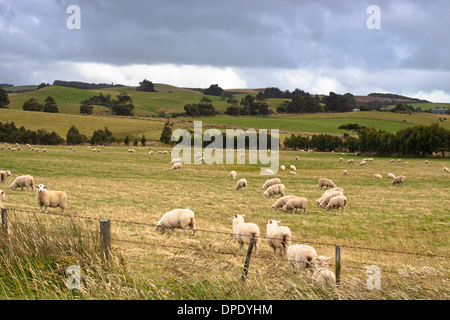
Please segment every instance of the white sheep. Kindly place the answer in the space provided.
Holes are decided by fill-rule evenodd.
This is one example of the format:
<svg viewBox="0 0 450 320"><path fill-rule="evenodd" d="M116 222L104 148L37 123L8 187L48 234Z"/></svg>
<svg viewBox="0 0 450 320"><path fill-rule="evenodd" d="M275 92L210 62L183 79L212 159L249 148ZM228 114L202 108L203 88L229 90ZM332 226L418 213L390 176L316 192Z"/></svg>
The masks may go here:
<svg viewBox="0 0 450 320"><path fill-rule="evenodd" d="M321 267L323 268L319 268L315 269L311 278L312 284L315 286L324 286L322 287L332 286L336 285L336 278L334 272L330 270L325 267Z"/></svg>
<svg viewBox="0 0 450 320"><path fill-rule="evenodd" d="M364 160L362 160L359 165L360 166L365 166L366 165L366 161Z"/></svg>
<svg viewBox="0 0 450 320"><path fill-rule="evenodd" d="M292 235L290 229L286 226L281 226L277 225L282 221L278 221L270 219L266 226L266 236L267 244L274 249L274 256L278 248L281 258L285 255L287 246L291 245Z"/></svg>
<svg viewBox="0 0 450 320"><path fill-rule="evenodd" d="M348 174L347 170L344 170L343 173L344 177L345 176Z"/></svg>
<svg viewBox="0 0 450 320"><path fill-rule="evenodd" d="M389 173L388 172L387 177L391 179L395 179L395 175L391 173Z"/></svg>
<svg viewBox="0 0 450 320"><path fill-rule="evenodd" d="M344 161L343 160L342 156L341 159L340 157L338 161L340 162Z"/></svg>
<svg viewBox="0 0 450 320"><path fill-rule="evenodd" d="M260 237L260 229L256 224L249 222L246 223L244 220L244 215L235 214L232 220L232 224L233 234L234 237L238 243L240 248L239 252L243 254L243 248L244 244L249 244L251 239L251 238L255 238L255 257L257 254L259 245Z"/></svg>
<svg viewBox="0 0 450 320"><path fill-rule="evenodd" d="M307 209L307 202L308 202L307 198L303 197L294 197L296 198L289 199L286 203L282 208L282 209L284 212L289 211L293 213L297 210L299 209L303 209L302 214L305 214Z"/></svg>
<svg viewBox="0 0 450 320"><path fill-rule="evenodd" d="M375 174L374 173L373 178L378 179L382 179L382 176L379 174Z"/></svg>
<svg viewBox="0 0 450 320"><path fill-rule="evenodd" d="M263 175L274 175L274 172L270 169L266 168L263 173Z"/></svg>
<svg viewBox="0 0 450 320"><path fill-rule="evenodd" d="M285 188L284 184L277 184L272 186L271 186L266 189L263 194L264 198L273 197L277 194L280 194L281 196L285 196L284 190L285 192Z"/></svg>
<svg viewBox="0 0 450 320"><path fill-rule="evenodd" d="M171 160L170 163L170 164L181 163L182 163L182 159L178 158L175 158Z"/></svg>
<svg viewBox="0 0 450 320"><path fill-rule="evenodd" d="M239 180L238 180L235 187L235 190L239 190L243 189L246 190L247 188L247 180L243 178Z"/></svg>
<svg viewBox="0 0 450 320"><path fill-rule="evenodd" d="M402 186L404 185L406 181L406 177L401 175L402 176L399 176L395 177L393 181L392 180L392 184L393 186L397 184L401 184Z"/></svg>
<svg viewBox="0 0 450 320"><path fill-rule="evenodd" d="M395 159L391 159L390 162L390 163L394 163L395 161Z"/></svg>
<svg viewBox="0 0 450 320"><path fill-rule="evenodd" d="M283 165L281 165L280 168L281 171L285 171L285 166Z"/></svg>
<svg viewBox="0 0 450 320"><path fill-rule="evenodd" d="M282 197L281 197L271 206L273 210L281 209L288 201L289 200L296 197L295 195L287 195Z"/></svg>
<svg viewBox="0 0 450 320"><path fill-rule="evenodd" d="M235 180L237 176L237 172L233 170L233 171L230 172L230 176L232 180Z"/></svg>
<svg viewBox="0 0 450 320"><path fill-rule="evenodd" d="M4 170L0 171L0 182L4 182L7 178L8 177L12 174L11 173L10 171L2 171Z"/></svg>
<svg viewBox="0 0 450 320"><path fill-rule="evenodd" d="M296 172L296 167L293 165L290 166L290 171L292 171Z"/></svg>
<svg viewBox="0 0 450 320"><path fill-rule="evenodd" d="M339 211L339 208L342 208L342 212L345 212L345 207L347 203L347 199L346 197L342 195L337 195L339 196L332 197L329 202L325 207L326 210L330 210L334 208L337 208Z"/></svg>
<svg viewBox="0 0 450 320"><path fill-rule="evenodd" d="M312 247L308 245L302 244L297 244L286 247L286 255L287 261L291 264L294 274L297 267L300 271L304 271L310 269L317 269L322 267L327 264L328 260L332 257L326 258L322 256L318 257L316 250Z"/></svg>
<svg viewBox="0 0 450 320"><path fill-rule="evenodd" d="M11 190L15 190L19 187L20 187L22 192L23 190L24 189L22 188L27 187L27 191L28 191L30 187L31 187L34 192L34 187L35 183L34 182L34 178L30 175L21 175L23 176L18 176L9 187Z"/></svg>
<svg viewBox="0 0 450 320"><path fill-rule="evenodd" d="M443 173L444 172L450 173L450 169L448 167L444 167L443 169Z"/></svg>
<svg viewBox="0 0 450 320"><path fill-rule="evenodd" d="M277 178L273 178L273 179L266 180L262 187L261 188L262 190L266 190L269 187L277 184L281 184L281 179Z"/></svg>
<svg viewBox="0 0 450 320"><path fill-rule="evenodd" d="M323 187L324 185L327 188L335 188L336 186L332 180L325 178L320 178L318 181L319 189Z"/></svg>
<svg viewBox="0 0 450 320"><path fill-rule="evenodd" d="M155 230L164 234L165 231L169 229L174 233L176 227L177 228L183 229L183 234L185 234L187 226L193 231L193 235L197 234L196 233L196 228L195 215L193 211L189 209L173 209L172 211L166 212L156 224Z"/></svg>
<svg viewBox="0 0 450 320"><path fill-rule="evenodd" d="M330 192L325 195L324 196L320 203L319 202L319 207L325 208L329 203L332 198L334 197L343 195L343 192L336 190L337 191Z"/></svg>
<svg viewBox="0 0 450 320"><path fill-rule="evenodd" d="M154 152L153 151L149 151L148 154L149 155L153 155Z"/></svg>
<svg viewBox="0 0 450 320"><path fill-rule="evenodd" d="M289 171L289 174L292 175L296 175L298 174L294 171Z"/></svg>
<svg viewBox="0 0 450 320"><path fill-rule="evenodd" d="M133 149L128 149L128 153L135 153L137 152Z"/></svg>
<svg viewBox="0 0 450 320"><path fill-rule="evenodd" d="M54 208L59 207L62 211L63 214L67 205L67 196L65 192L61 191L48 191L46 186L42 184L37 185L36 200L38 204L39 204L42 212L43 205L45 208L45 213L48 213L48 207Z"/></svg>
<svg viewBox="0 0 450 320"><path fill-rule="evenodd" d="M342 188L336 187L335 188L327 189L320 198L316 200L316 204L319 205L328 194L335 191L339 191L343 193L344 190Z"/></svg>
<svg viewBox="0 0 450 320"><path fill-rule="evenodd" d="M353 164L354 162L354 160L352 159L350 159L346 162L349 164Z"/></svg>
<svg viewBox="0 0 450 320"><path fill-rule="evenodd" d="M169 169L172 170L181 170L182 168L182 164L180 163L176 163Z"/></svg>

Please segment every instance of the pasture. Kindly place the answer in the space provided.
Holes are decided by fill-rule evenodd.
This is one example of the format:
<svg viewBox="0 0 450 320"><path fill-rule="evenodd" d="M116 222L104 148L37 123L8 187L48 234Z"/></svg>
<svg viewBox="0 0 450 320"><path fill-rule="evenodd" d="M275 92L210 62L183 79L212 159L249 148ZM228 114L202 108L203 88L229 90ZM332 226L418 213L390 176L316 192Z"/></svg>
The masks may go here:
<svg viewBox="0 0 450 320"><path fill-rule="evenodd" d="M449 299L449 283L450 251L449 242L450 174L442 172L444 166L450 167L448 159L430 158L427 165L424 159L404 159L399 163L389 163L390 158L377 157L365 166L357 166L365 156L344 155L344 162L339 162L340 153L280 152L280 165L297 167L297 176L280 171L276 175L286 187L286 193L308 198L307 212L293 214L272 210L271 205L278 199L263 199L261 185L272 176L259 176L260 165L215 164L207 165L184 164L181 171L170 171L170 155L157 155L157 151L171 148L153 148L154 154L149 156L147 147L134 147L136 154L127 153L127 147L109 146L94 154L87 146L78 146L75 153L67 146L46 146L47 153L33 153L24 146L20 152L0 151L0 170L12 170L12 175L0 188L6 191L5 207L20 211L9 213L22 222L35 216L51 230L60 228L69 218L51 215L60 213L60 209L49 209L50 215L33 214L39 211L34 192L8 190L8 186L18 175L27 174L34 176L36 184L46 184L49 190L61 190L67 192L69 208L65 214L78 217L94 230L98 229L98 219L107 218L112 220L112 236L113 254L126 271L127 286L121 285L109 296L127 298L188 299ZM323 290L312 287L308 277L293 273L289 263L273 255L273 251L262 237L258 257L252 258L247 281L239 281L245 256L238 254L238 244L230 237L234 213L245 214L246 221L256 223L265 237L267 219L279 220L291 229L294 243L311 244L320 256L334 256L334 243L342 246L342 279L339 288ZM154 226L161 216L174 208L189 208L195 212L198 232L194 237L190 231L183 235L179 229L172 235L155 233ZM326 191L318 188L317 180L323 177L331 179L343 189L348 201L345 212L319 208L314 202ZM381 289L368 290L366 266L377 265L381 270ZM249 185L246 191L234 191L235 181L229 177L230 170L237 170L238 178L246 178ZM391 186L387 172L408 177L405 186ZM102 298L109 295L85 288L83 298ZM4 297L8 284L0 274L0 291ZM68 251L64 263L82 263L75 258ZM61 291L57 299L73 298L72 294ZM52 281L62 284L65 278L60 275ZM381 174L383 179L373 179L373 173ZM127 294L133 285L138 293ZM355 164L345 163L350 158L355 159ZM84 285L88 287L92 282L85 280Z"/></svg>

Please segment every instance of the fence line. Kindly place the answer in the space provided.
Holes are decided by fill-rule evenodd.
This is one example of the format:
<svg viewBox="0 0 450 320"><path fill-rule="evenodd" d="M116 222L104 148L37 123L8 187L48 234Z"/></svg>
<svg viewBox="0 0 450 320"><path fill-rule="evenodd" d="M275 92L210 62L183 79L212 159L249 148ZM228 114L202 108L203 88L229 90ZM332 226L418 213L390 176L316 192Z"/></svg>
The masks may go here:
<svg viewBox="0 0 450 320"><path fill-rule="evenodd" d="M419 256L423 256L433 258L437 258L450 259L450 256L441 255L415 252L410 252L395 250L390 250L357 246L345 245L340 245L341 249L342 248L373 251L400 254L414 255ZM49 213L47 214L37 211L24 210L11 208L6 208L9 210L7 211L48 215L61 216L65 217L95 220L100 220L104 218L96 217L91 217L79 215L75 212L76 215L61 214L55 213ZM107 219L113 222L115 222L128 224L141 225L152 227L156 227L156 224L145 223L141 222L113 219ZM312 244L335 247L337 244L318 242L310 241L306 239L296 240L298 239L292 240L292 242L295 242ZM197 232L205 232L210 233L223 234L231 236L235 235L235 233L222 231L199 229L196 229ZM284 239L272 238L262 235L258 238L263 239L283 240Z"/></svg>

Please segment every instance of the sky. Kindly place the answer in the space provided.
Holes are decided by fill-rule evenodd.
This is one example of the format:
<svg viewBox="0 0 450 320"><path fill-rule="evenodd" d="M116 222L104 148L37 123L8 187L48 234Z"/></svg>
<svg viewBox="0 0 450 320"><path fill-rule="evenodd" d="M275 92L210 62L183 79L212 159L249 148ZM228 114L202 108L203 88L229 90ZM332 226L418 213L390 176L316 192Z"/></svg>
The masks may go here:
<svg viewBox="0 0 450 320"><path fill-rule="evenodd" d="M120 84L137 86L143 79L182 87L206 88L215 83L224 89L276 87L292 91L297 88L314 94L345 93L364 95L374 92L395 93L438 102L450 102L450 1L446 0L338 0L226 0L149 1L127 0L42 0L38 1L12 0L0 0L0 83L19 85L50 83L57 80Z"/></svg>

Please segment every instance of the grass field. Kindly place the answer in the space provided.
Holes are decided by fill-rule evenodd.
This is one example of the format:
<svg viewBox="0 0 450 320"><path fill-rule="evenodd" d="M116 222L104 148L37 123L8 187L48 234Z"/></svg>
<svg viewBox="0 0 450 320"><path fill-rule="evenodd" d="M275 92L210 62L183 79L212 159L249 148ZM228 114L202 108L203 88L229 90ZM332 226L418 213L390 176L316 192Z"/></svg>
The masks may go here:
<svg viewBox="0 0 450 320"><path fill-rule="evenodd" d="M86 260L67 251L62 260L57 260L61 269L73 264L79 264L86 268L83 292L51 291L52 286L40 291L40 276L49 278L39 267L24 273L29 290L8 290L13 286L6 274L0 274L0 297L5 298L51 298L63 299L86 298L226 299L450 299L449 270L450 263L448 197L449 175L442 172L444 166L449 167L448 159L429 159L430 163L425 165L424 159L405 159L400 163L390 163L388 158L377 157L364 167L337 162L341 154L280 152L280 163L288 167L293 163L297 168L297 177L281 171L277 175L285 185L287 193L307 197L309 201L306 214L290 214L272 210L271 206L275 199L263 199L261 186L267 178L259 175L260 165L184 165L180 172L169 171L170 155L147 155L148 148L136 148L137 154L129 154L126 147L106 147L99 153L92 153L85 145L73 153L67 146L47 147L48 153L32 153L26 148L19 152L0 151L0 170L12 170L12 176L0 188L6 191L5 207L38 212L34 192L11 191L7 187L17 175L32 174L37 184L46 184L50 190L65 190L69 198L69 207L66 214L95 218L85 224L97 233L99 217L112 219L113 254L123 267L124 274L106 276L101 270L98 281ZM319 255L334 256L334 243L342 246L342 279L339 288L328 290L313 288L307 278L294 273L287 262L275 257L263 238L258 258L252 258L247 282L239 281L245 257L237 254L238 246L230 237L232 216L236 213L245 214L246 221L257 223L264 236L268 219L280 220L292 230L294 243L309 243L316 248ZM178 231L173 235L156 234L153 226L163 213L175 208L191 208L195 213L199 231L196 236ZM343 189L349 201L345 213L321 209L313 203L325 191L317 189L317 180L322 177L330 178ZM381 290L369 290L366 285L367 275L365 266L376 265L381 268ZM52 231L71 221L63 217L38 215L38 219ZM247 178L249 189L239 192L234 190L235 182L229 178L229 170L236 170L239 178ZM385 176L389 172L407 177L406 185L393 187ZM51 282L55 288L63 288L66 274L53 272ZM10 213L24 223L31 223L35 215L28 213ZM420 255L359 249L355 247L425 254ZM362 156L345 155L344 159L354 158L357 164ZM383 180L372 179L374 173L383 174ZM121 223L117 220L137 222L142 224ZM426 254L447 256L447 258L430 257ZM50 209L50 213L59 213L60 209ZM346 176L342 175L344 168L350 173Z"/></svg>

